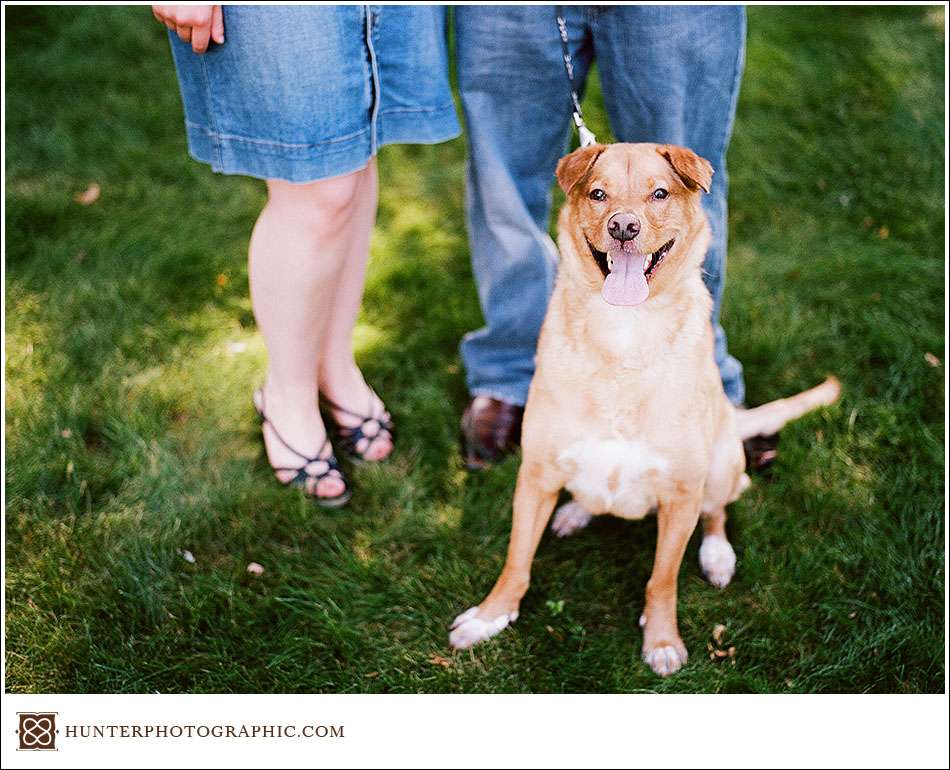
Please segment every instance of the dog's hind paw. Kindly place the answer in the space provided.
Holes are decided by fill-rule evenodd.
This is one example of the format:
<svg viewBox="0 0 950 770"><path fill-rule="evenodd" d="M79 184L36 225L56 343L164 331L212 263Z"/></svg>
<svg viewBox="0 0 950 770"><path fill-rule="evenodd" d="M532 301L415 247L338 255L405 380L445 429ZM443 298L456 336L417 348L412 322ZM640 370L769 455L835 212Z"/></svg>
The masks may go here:
<svg viewBox="0 0 950 770"><path fill-rule="evenodd" d="M667 677L678 671L687 661L687 653L685 648L681 643L677 645L659 645L651 649L643 649L643 659L658 676Z"/></svg>
<svg viewBox="0 0 950 770"><path fill-rule="evenodd" d="M729 584L735 572L736 564L736 555L731 545L727 539L718 535L710 535L703 538L699 551L699 559L702 570L707 580L715 587L724 588Z"/></svg>
<svg viewBox="0 0 950 770"><path fill-rule="evenodd" d="M592 519L592 515L581 505L574 500L561 506L556 513L551 528L558 537L566 537L587 526Z"/></svg>
<svg viewBox="0 0 950 770"><path fill-rule="evenodd" d="M477 617L479 607L472 607L456 617L450 628L449 643L455 649L467 649L498 634L517 619L518 611L504 614L490 621Z"/></svg>

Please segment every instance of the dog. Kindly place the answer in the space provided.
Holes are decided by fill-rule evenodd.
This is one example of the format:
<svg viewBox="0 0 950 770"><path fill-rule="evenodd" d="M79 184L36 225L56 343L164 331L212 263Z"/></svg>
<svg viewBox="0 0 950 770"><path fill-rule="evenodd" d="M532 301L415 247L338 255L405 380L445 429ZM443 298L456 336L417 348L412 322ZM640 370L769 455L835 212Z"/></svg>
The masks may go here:
<svg viewBox="0 0 950 770"><path fill-rule="evenodd" d="M641 618L643 659L660 677L674 674L688 659L677 625L677 578L688 540L700 519L704 530L698 559L706 579L719 589L727 586L735 573L736 555L726 535L726 509L749 485L742 444L744 438L774 433L787 422L838 398L841 384L832 376L810 390L748 410L735 407L726 399L713 355L712 299L702 280L701 266L712 236L700 197L711 188L712 164L689 149L672 145L618 143L583 147L560 159L555 176L567 199L558 219L561 259L556 284L539 339L536 370L524 413L521 462L514 495L512 529L505 565L488 597L456 618L450 629L450 645L461 650L494 636L518 618L520 601L529 587L532 559L563 488L574 498L558 509L552 527L560 537L573 533L601 513L637 520L654 511L658 517L657 545Z"/></svg>

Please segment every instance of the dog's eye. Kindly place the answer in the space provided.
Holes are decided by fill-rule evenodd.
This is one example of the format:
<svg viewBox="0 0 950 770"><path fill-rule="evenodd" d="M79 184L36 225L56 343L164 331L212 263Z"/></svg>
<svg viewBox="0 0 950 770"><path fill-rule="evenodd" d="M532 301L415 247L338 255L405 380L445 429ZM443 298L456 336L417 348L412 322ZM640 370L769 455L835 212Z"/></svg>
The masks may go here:
<svg viewBox="0 0 950 770"><path fill-rule="evenodd" d="M657 200L661 200L665 199L669 196L669 192L663 188L658 188L652 193L652 197Z"/></svg>
<svg viewBox="0 0 950 770"><path fill-rule="evenodd" d="M596 201L604 201L607 197L607 196L604 190L598 188L592 189L589 194L589 198Z"/></svg>

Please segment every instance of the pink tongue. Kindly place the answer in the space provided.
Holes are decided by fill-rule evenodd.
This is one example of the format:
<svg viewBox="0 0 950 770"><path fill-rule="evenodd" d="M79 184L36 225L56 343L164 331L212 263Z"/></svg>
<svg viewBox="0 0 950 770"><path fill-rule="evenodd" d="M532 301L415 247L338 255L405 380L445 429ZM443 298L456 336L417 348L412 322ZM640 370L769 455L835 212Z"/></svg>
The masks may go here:
<svg viewBox="0 0 950 770"><path fill-rule="evenodd" d="M602 296L608 304L623 306L635 306L646 300L649 295L649 289L643 269L644 255L632 254L620 248L614 248L608 253L612 260L612 268L603 285Z"/></svg>

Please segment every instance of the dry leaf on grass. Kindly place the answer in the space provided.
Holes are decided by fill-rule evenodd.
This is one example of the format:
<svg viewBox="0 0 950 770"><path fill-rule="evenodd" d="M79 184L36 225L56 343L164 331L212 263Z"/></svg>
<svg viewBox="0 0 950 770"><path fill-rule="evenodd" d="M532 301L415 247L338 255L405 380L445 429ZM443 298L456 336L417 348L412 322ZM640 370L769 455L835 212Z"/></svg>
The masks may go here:
<svg viewBox="0 0 950 770"><path fill-rule="evenodd" d="M715 642L715 646L711 643L707 642L707 650L709 654L709 659L715 661L729 658L735 666L736 649L733 645L725 649L722 648L724 635L727 629L724 624L717 624L712 631L712 638Z"/></svg>
<svg viewBox="0 0 950 770"><path fill-rule="evenodd" d="M101 192L101 188L99 184L95 183L91 183L83 192L75 194L73 200L78 204L85 206L91 205L99 199Z"/></svg>
<svg viewBox="0 0 950 770"><path fill-rule="evenodd" d="M451 660L436 654L431 656L428 661L432 664L440 666L444 668L449 668L451 665Z"/></svg>
<svg viewBox="0 0 950 770"><path fill-rule="evenodd" d="M723 635L726 630L726 626L722 624L717 624L714 628L712 634L713 639L717 645L721 645Z"/></svg>
<svg viewBox="0 0 950 770"><path fill-rule="evenodd" d="M928 364L935 368L939 368L941 364L940 359L936 356L930 352L925 352L924 357Z"/></svg>

